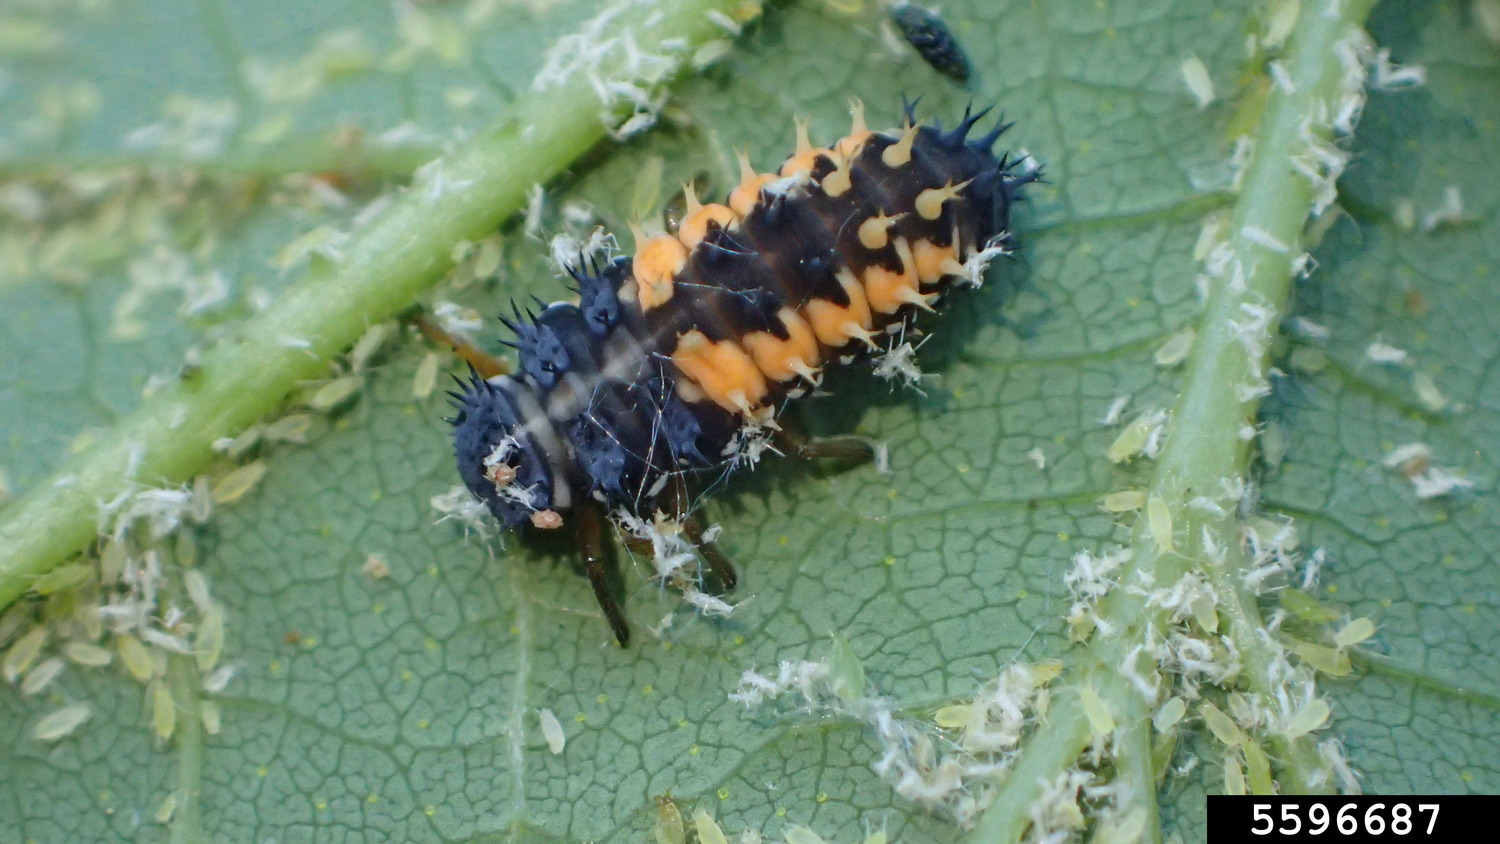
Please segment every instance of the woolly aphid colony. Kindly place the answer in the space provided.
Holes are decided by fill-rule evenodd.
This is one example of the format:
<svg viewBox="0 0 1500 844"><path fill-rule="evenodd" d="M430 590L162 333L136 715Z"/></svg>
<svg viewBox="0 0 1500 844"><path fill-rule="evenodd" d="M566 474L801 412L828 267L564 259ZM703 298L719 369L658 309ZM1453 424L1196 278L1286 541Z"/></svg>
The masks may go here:
<svg viewBox="0 0 1500 844"><path fill-rule="evenodd" d="M799 123L797 151L774 173L757 173L741 155L741 180L723 203L702 204L688 187L685 214L673 233L637 237L634 257L570 268L579 298L508 319L520 363L516 376L473 377L455 397L453 431L458 470L467 488L507 527L546 530L572 526L596 596L622 647L630 630L607 584L602 526L607 515L640 528L662 509L676 519L725 589L734 586L736 574L688 514L689 493L755 462L767 443L782 435L774 421L781 406L817 386L824 366L880 356L910 357L914 319L937 306L951 283L979 284L988 261L1014 247L1008 230L1011 205L1040 172L1026 161L991 152L1006 124L970 140L970 132L985 113L967 114L953 129L917 124L910 104L901 130L872 133L856 103L852 131L827 148L815 148Z"/></svg>

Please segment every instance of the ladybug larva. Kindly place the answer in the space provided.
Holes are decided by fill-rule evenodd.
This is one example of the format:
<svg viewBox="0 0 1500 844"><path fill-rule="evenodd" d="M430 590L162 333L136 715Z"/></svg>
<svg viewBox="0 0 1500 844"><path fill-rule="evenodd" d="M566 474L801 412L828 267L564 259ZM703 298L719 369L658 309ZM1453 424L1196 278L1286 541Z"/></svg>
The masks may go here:
<svg viewBox="0 0 1500 844"><path fill-rule="evenodd" d="M686 188L686 212L672 232L636 237L634 256L570 269L579 298L506 319L519 360L516 375L472 376L454 396L453 436L458 469L465 486L508 528L547 531L571 527L599 603L620 645L628 644L629 626L608 585L602 528L610 517L640 525L664 510L681 526L723 588L732 588L738 576L686 511L692 489L753 464L768 441L781 435L775 419L785 403L815 388L829 364L911 354L906 338L919 314L935 310L953 283L979 284L988 261L1013 249L1009 214L1022 186L1038 177L1037 167L991 151L1006 125L969 137L984 113L967 114L950 130L917 122L909 104L901 129L872 133L857 102L851 132L826 148L813 146L800 122L796 151L773 173L758 172L740 155L741 180L722 203L703 203Z"/></svg>

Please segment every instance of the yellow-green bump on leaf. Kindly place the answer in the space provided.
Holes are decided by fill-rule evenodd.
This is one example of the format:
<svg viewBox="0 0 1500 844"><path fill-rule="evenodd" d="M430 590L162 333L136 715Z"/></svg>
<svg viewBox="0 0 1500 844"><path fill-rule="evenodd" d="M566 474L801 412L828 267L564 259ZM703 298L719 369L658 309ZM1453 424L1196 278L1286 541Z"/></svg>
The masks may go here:
<svg viewBox="0 0 1500 844"><path fill-rule="evenodd" d="M222 720L222 714L218 704L210 699L200 702L199 715L205 731L209 735L216 735L220 732Z"/></svg>
<svg viewBox="0 0 1500 844"><path fill-rule="evenodd" d="M847 702L852 702L864 697L866 692L866 681L863 665L844 637L834 635L829 662L829 683L834 693Z"/></svg>
<svg viewBox="0 0 1500 844"><path fill-rule="evenodd" d="M1250 793L1258 795L1268 795L1274 793L1274 783L1269 759L1257 741L1247 741L1240 745L1245 759L1247 780Z"/></svg>
<svg viewBox="0 0 1500 844"><path fill-rule="evenodd" d="M1335 634L1335 646L1341 649L1349 648L1370 638L1377 631L1374 622L1368 618L1359 618L1353 620Z"/></svg>
<svg viewBox="0 0 1500 844"><path fill-rule="evenodd" d="M1106 512L1117 513L1135 511L1140 509L1147 503L1147 493L1143 490L1123 490L1110 493L1101 499L1101 505Z"/></svg>
<svg viewBox="0 0 1500 844"><path fill-rule="evenodd" d="M149 649L138 639L129 633L116 636L116 648L127 671L138 681L143 683L149 681L155 673L155 664Z"/></svg>
<svg viewBox="0 0 1500 844"><path fill-rule="evenodd" d="M36 741L49 742L56 741L70 735L92 715L92 707L86 703L73 703L49 713L40 719L32 728L31 735Z"/></svg>
<svg viewBox="0 0 1500 844"><path fill-rule="evenodd" d="M206 672L211 671L218 663L223 651L225 636L225 612L223 606L215 603L210 605L204 612L200 621L197 635L194 641L198 670Z"/></svg>
<svg viewBox="0 0 1500 844"><path fill-rule="evenodd" d="M1172 729L1186 714L1186 702L1180 697L1173 697L1164 703L1153 716L1153 724L1158 732L1164 732Z"/></svg>
<svg viewBox="0 0 1500 844"><path fill-rule="evenodd" d="M1315 670L1333 677L1341 677L1349 674L1352 669L1348 655L1340 650L1319 644L1293 640L1290 647L1293 652Z"/></svg>
<svg viewBox="0 0 1500 844"><path fill-rule="evenodd" d="M1292 716L1286 726L1285 733L1290 737L1296 737L1304 735L1322 727L1331 714L1331 708L1325 700L1319 698L1308 702L1299 708Z"/></svg>
<svg viewBox="0 0 1500 844"><path fill-rule="evenodd" d="M7 683L15 683L19 677L26 673L36 661L48 639L48 629L43 626L36 626L29 630L15 641L6 652L1 671Z"/></svg>
<svg viewBox="0 0 1500 844"><path fill-rule="evenodd" d="M94 575L94 567L81 563L62 566L49 572L36 580L33 584L32 591L39 595L46 595L78 587L89 581Z"/></svg>
<svg viewBox="0 0 1500 844"><path fill-rule="evenodd" d="M681 811L669 795L657 798L657 812L653 833L657 844L686 844L686 833Z"/></svg>
<svg viewBox="0 0 1500 844"><path fill-rule="evenodd" d="M67 644L64 648L64 654L72 661L80 665L90 667L102 667L108 665L113 659L113 655L106 649L88 642L75 641Z"/></svg>
<svg viewBox="0 0 1500 844"><path fill-rule="evenodd" d="M1171 552L1175 549L1173 518L1171 510L1164 499L1158 494L1153 493L1148 498L1146 505L1146 516L1150 533L1158 548L1163 552Z"/></svg>
<svg viewBox="0 0 1500 844"><path fill-rule="evenodd" d="M1247 787L1244 770L1237 750L1231 747L1224 756L1223 784L1224 793L1233 796L1243 795L1247 793Z"/></svg>
<svg viewBox="0 0 1500 844"><path fill-rule="evenodd" d="M177 711L172 696L170 687L165 679L159 678L152 683L149 689L152 728L157 737L164 741L169 740L175 732L177 723Z"/></svg>
<svg viewBox="0 0 1500 844"><path fill-rule="evenodd" d="M1227 715L1211 702L1205 701L1200 707L1200 712L1207 727L1217 740L1228 747L1235 747L1243 743L1244 737L1239 726Z"/></svg>
<svg viewBox="0 0 1500 844"><path fill-rule="evenodd" d="M938 726L947 729L961 729L969 722L972 711L972 705L952 705L939 708L934 714L934 723Z"/></svg>
<svg viewBox="0 0 1500 844"><path fill-rule="evenodd" d="M824 839L814 831L807 827L800 825L793 824L788 826L784 832L784 838L785 844L825 844Z"/></svg>
<svg viewBox="0 0 1500 844"><path fill-rule="evenodd" d="M728 844L726 836L713 816L703 809L696 809L693 815L694 826L697 833L699 844Z"/></svg>
<svg viewBox="0 0 1500 844"><path fill-rule="evenodd" d="M235 502L251 491L264 477L267 471L267 464L263 461L257 460L232 470L213 485L211 496L214 504L221 505Z"/></svg>
<svg viewBox="0 0 1500 844"><path fill-rule="evenodd" d="M1096 735L1108 735L1114 731L1116 724L1107 704L1093 688L1085 686L1081 688L1079 692L1086 715L1093 730Z"/></svg>
<svg viewBox="0 0 1500 844"><path fill-rule="evenodd" d="M46 689L62 672L66 664L62 659L54 657L43 661L39 663L27 673L20 685L20 692L23 697L28 697L36 694Z"/></svg>

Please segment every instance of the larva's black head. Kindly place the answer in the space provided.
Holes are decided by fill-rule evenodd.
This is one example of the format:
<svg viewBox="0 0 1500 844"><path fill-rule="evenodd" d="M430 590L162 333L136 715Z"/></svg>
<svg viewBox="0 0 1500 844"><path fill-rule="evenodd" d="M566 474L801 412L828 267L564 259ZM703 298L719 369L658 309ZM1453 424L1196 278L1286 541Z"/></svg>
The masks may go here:
<svg viewBox="0 0 1500 844"><path fill-rule="evenodd" d="M556 518L556 505L552 471L546 453L538 441L538 432L528 430L527 421L539 414L526 412L527 402L534 402L524 386L505 376L488 381L473 372L468 383L460 382L464 392L451 392L456 412L451 419L458 472L469 491L485 503L495 517L511 528L530 523L543 527L557 526L546 522Z"/></svg>

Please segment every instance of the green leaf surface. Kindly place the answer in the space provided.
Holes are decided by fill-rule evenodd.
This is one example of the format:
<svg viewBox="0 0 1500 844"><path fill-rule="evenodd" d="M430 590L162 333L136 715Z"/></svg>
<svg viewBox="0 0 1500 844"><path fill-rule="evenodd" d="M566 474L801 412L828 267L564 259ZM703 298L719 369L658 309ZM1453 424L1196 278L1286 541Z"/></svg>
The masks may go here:
<svg viewBox="0 0 1500 844"><path fill-rule="evenodd" d="M589 155L546 195L541 231L562 231L564 203L585 202L617 233L639 208L669 205L686 179L715 196L735 183L735 147L766 169L793 146L793 115L810 115L815 140L844 133L849 97L863 98L874 126L895 125L903 93L950 122L968 102L999 105L1016 124L1006 141L1045 162L1050 183L1033 189L1016 222L1024 250L979 291L958 296L922 351L925 396L845 371L794 415L812 433L862 432L890 445L892 472L833 472L778 459L736 479L706 505L744 579L728 619L703 619L650 580L651 561L625 559L622 581L637 643L619 652L567 550L466 534L429 503L456 483L440 395L414 399L412 380L429 347L407 335L373 359L356 398L317 424L309 443L256 446L269 471L259 486L194 530L197 562L227 614L225 659L241 669L221 694L202 694L189 659L167 668L179 721L170 742L153 737L151 693L115 663L98 670L72 664L41 694L0 689L0 838L39 841L637 841L651 836L659 795L713 814L730 836L800 824L845 843L884 825L894 841L953 841L956 827L900 797L871 769L883 749L860 722L729 700L743 670L826 656L837 634L861 660L869 686L915 717L966 698L1013 660L1070 659L1063 578L1074 553L1129 541L1130 522L1100 509L1101 495L1145 485L1150 466L1116 466L1103 456L1119 429L1100 422L1116 397L1131 396L1127 414L1173 404L1181 371L1154 364L1152 351L1199 316L1194 248L1204 216L1232 204L1226 130L1259 73L1243 47L1265 12L1259 3L945 2L977 72L965 91L882 37L882 14L822 1L775 9L712 69L675 88L664 127ZM548 46L594 13L587 3L307 4L212 1L4 6L0 19L51 34L0 55L0 463L13 495L37 487L81 436L106 436L154 375L166 375L297 276L271 264L286 242L327 221L343 225L449 140L480 130L528 88ZM1287 330L1262 415L1261 508L1295 518L1304 550L1325 548L1319 600L1379 626L1346 679L1323 682L1348 759L1370 792L1500 792L1500 576L1494 483L1500 439L1499 368L1500 172L1488 164L1500 138L1500 51L1457 0L1379 5L1368 28L1396 62L1426 66L1424 87L1371 92L1339 191L1344 211L1313 252L1318 267L1293 291L1294 314L1328 328L1326 341ZM497 277L437 294L492 316L514 298L563 296L541 240L508 226ZM1203 792L1223 789L1222 750L1188 741L1204 762L1160 790L1164 828L1200 839ZM1424 501L1383 456L1414 441L1475 485ZM30 736L43 714L81 700L95 712L73 735L45 744ZM229 287L226 301L185 315L183 279L220 271ZM349 207L327 207L297 174L345 168ZM1180 69L1190 54L1203 59L1221 99L1199 110ZM130 184L100 187L69 173L153 164ZM395 143L350 161L335 140L395 131ZM311 91L287 94L332 42L341 60ZM163 799L184 787L202 795L164 824L154 820ZM201 697L221 708L220 733L189 728ZM1376 340L1409 353L1404 364L1377 364L1367 352ZM145 143L190 119L195 145ZM555 713L567 743L551 753L539 711ZM1457 185L1463 212L1423 226ZM25 602L0 627L8 638L38 607ZM1419 394L1416 375L1430 378L1446 402ZM133 334L121 305L141 296ZM371 554L384 558L388 577L364 570Z"/></svg>

